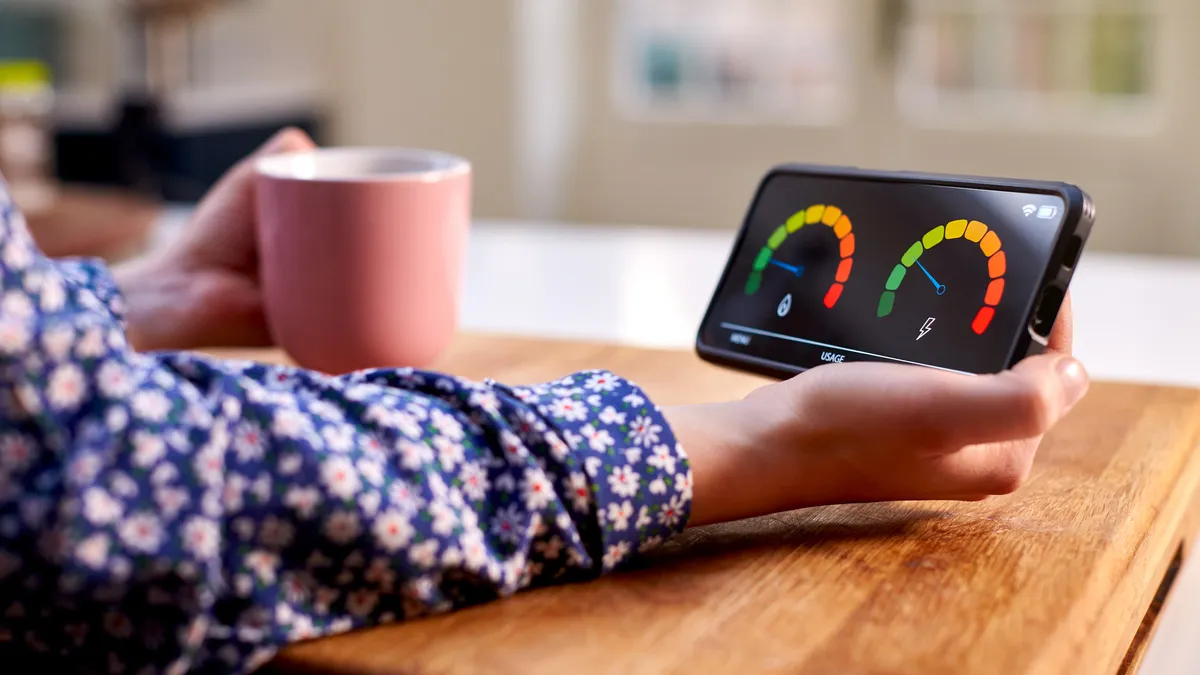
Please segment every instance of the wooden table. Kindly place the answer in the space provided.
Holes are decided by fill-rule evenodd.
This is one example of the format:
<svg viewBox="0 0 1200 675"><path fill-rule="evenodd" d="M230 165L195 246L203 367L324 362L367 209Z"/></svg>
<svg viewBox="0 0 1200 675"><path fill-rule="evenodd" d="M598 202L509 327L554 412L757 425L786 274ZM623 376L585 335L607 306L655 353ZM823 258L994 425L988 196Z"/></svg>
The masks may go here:
<svg viewBox="0 0 1200 675"><path fill-rule="evenodd" d="M1200 523L1197 495L1200 469L1200 391L1101 383L1044 442L1029 484L1014 495L976 503L901 503L817 508L688 532L649 560L644 568L591 583L529 592L512 599L440 617L302 644L282 652L267 673L435 674L466 673L844 673L998 674L1133 673L1137 668L1175 574ZM474 378L489 376L512 384L539 382L583 368L608 367L644 385L663 405L740 397L764 381L707 366L688 353L483 336L463 336L438 368ZM276 352L241 353L236 356L278 361Z"/></svg>

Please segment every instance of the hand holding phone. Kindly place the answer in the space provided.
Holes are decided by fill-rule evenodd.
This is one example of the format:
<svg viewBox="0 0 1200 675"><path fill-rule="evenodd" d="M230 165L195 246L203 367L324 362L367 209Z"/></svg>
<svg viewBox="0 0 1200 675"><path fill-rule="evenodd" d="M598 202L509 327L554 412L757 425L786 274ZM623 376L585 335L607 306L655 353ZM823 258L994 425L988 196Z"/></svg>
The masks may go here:
<svg viewBox="0 0 1200 675"><path fill-rule="evenodd" d="M740 401L668 409L672 425L692 460L695 497L690 524L699 525L824 504L911 500L974 500L1014 491L1026 478L1043 434L1069 412L1088 391L1088 373L1070 354L1072 337L1068 285L1094 217L1090 199L1069 185L788 166L771 171L759 188L697 337L697 351L709 361L786 380L764 386ZM821 369L813 366L852 361L870 362Z"/></svg>
<svg viewBox="0 0 1200 675"><path fill-rule="evenodd" d="M1090 198L1075 186L1058 183L877 172L852 169L787 165L771 170L759 187L697 337L697 351L707 361L781 378L827 363L869 361L917 365L973 375L1003 371L1044 350L1095 215Z"/></svg>
<svg viewBox="0 0 1200 675"><path fill-rule="evenodd" d="M667 414L691 461L695 496L690 524L702 525L827 504L928 500L974 501L1015 491L1027 478L1043 434L1061 420L1084 396L1090 383L1084 366L1071 357L1070 304L1068 298L1049 338L1046 353L1031 357L1001 373L967 377L932 369L881 363L859 363L816 369L785 381L768 384L739 401L667 409Z"/></svg>

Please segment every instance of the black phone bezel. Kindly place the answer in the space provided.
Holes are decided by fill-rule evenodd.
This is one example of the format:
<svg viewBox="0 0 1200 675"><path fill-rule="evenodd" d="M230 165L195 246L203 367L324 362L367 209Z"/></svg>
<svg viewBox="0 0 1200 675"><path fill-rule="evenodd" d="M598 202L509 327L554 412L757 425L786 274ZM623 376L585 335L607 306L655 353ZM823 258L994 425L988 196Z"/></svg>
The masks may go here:
<svg viewBox="0 0 1200 675"><path fill-rule="evenodd" d="M869 170L857 168L803 164L783 164L772 168L760 181L733 244L717 285L714 290L696 335L695 349L700 359L716 365L781 380L789 378L819 365L802 366L746 355L736 351L705 344L704 335L713 317L717 303L729 279L733 264L747 237L751 218L767 184L778 175L931 185L1051 195L1061 197L1066 205L1065 214L1050 257L1039 284L1026 308L1021 330L1012 339L1005 362L1007 370L1029 356L1043 352L1094 222L1094 203L1086 192L1071 183L914 172Z"/></svg>

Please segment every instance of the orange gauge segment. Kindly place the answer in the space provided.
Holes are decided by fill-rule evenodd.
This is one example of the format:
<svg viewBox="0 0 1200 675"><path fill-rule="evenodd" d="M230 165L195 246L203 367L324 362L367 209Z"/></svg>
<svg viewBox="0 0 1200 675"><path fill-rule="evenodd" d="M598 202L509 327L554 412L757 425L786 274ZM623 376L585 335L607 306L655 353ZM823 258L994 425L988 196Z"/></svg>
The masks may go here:
<svg viewBox="0 0 1200 675"><path fill-rule="evenodd" d="M845 284L849 279L853 264L853 258L846 258L841 261L838 268L836 276L836 282Z"/></svg>
<svg viewBox="0 0 1200 675"><path fill-rule="evenodd" d="M988 262L989 275L994 279L1002 277L1006 272L1006 259L1004 251L1000 251L991 257Z"/></svg>
<svg viewBox="0 0 1200 675"><path fill-rule="evenodd" d="M832 205L813 205L792 215L770 232L762 249L758 253L746 281L745 294L753 296L779 282L773 280L778 277L792 277L792 283L804 283L806 265L802 260L788 259L789 248L787 243L794 236L818 236L809 233L830 232L836 239L830 239L830 245L836 245L838 254L841 259L823 301L825 307L832 309L841 298L845 286L851 279L855 241L851 219L840 207ZM824 224L828 228L813 228L814 224ZM788 308L792 305L789 299Z"/></svg>
<svg viewBox="0 0 1200 675"><path fill-rule="evenodd" d="M854 234L849 234L844 238L840 240L840 253L842 258L849 258L854 254L855 248L855 243Z"/></svg>
<svg viewBox="0 0 1200 675"><path fill-rule="evenodd" d="M978 336L985 333L993 320L1004 293L1007 262L1000 235L982 222L965 219L959 219L932 228L906 250L888 278L877 308L877 317L883 318L892 314L896 307L902 306L904 295L898 291L907 279L918 278L917 284L930 283L924 287L940 297L955 292L939 281L938 258L943 253L924 255L930 250L941 247L946 241L953 251L969 251L971 247L965 247L959 242L965 241L978 246L979 252L983 254L982 264L986 264L990 281L985 288L967 292L981 294L983 302L970 326Z"/></svg>
<svg viewBox="0 0 1200 675"><path fill-rule="evenodd" d="M852 224L848 217L843 214L834 226L834 233L839 239L843 239L852 232Z"/></svg>
<svg viewBox="0 0 1200 675"><path fill-rule="evenodd" d="M993 307L999 304L1003 296L1005 281L1003 278L998 278L991 281L988 287L985 297L985 304Z"/></svg>

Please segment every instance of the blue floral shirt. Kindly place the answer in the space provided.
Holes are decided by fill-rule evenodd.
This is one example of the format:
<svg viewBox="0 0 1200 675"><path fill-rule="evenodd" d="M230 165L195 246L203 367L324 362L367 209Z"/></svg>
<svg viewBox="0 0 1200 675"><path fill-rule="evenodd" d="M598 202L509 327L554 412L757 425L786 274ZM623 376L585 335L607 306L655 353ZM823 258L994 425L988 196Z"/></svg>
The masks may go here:
<svg viewBox="0 0 1200 675"><path fill-rule="evenodd" d="M688 518L693 482L686 457L660 411L637 386L606 371L582 372L549 383L517 387L416 370L373 370L336 378L289 367L221 361L190 353L135 353L124 336L120 295L105 268L93 261L53 261L40 254L0 183L0 657L4 663L43 664L53 672L112 673L250 672L289 642L428 615L506 596L535 585L589 578L613 570L682 529Z"/></svg>

